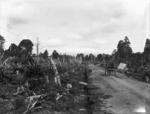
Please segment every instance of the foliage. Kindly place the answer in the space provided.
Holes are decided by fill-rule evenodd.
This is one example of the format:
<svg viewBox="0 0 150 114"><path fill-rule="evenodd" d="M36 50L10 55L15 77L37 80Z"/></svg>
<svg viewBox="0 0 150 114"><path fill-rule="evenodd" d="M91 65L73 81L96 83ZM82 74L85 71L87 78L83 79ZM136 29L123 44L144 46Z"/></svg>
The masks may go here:
<svg viewBox="0 0 150 114"><path fill-rule="evenodd" d="M8 57L18 56L18 50L19 52L18 47L16 44L12 43L9 48L9 49L5 51L5 55Z"/></svg>
<svg viewBox="0 0 150 114"><path fill-rule="evenodd" d="M14 57L17 58L17 61L23 64L25 64L34 60L32 58L31 56L32 52L33 44L30 40L26 39L24 40L22 40L18 46L15 44L14 43L10 45L9 49L5 50L3 60L4 60L10 57Z"/></svg>
<svg viewBox="0 0 150 114"><path fill-rule="evenodd" d="M81 90L82 90L82 86L79 85L79 81L83 80L84 78L84 67L79 65L79 64L74 62L70 59L69 59L65 62L61 62L61 64L57 64L58 71L61 77L62 85L62 86L57 85L54 81L54 70L49 60L42 59L37 62L35 61L29 62L26 64L21 64L21 66L20 67L17 63L15 68L14 66L13 68L13 59L9 60L7 64L10 66L8 67L1 67L0 72L0 77L2 81L0 83L1 85L3 82L3 91L0 84L0 88L1 92L0 96L3 100L4 101L0 101L0 104L5 103L4 98L8 100L10 102L5 105L10 108L3 113L9 113L9 112L17 114L37 113L43 110L46 110L50 112L55 111L67 111L74 108L75 102L75 96L80 94ZM23 83L13 83L14 77L17 78L23 75ZM68 91L67 85L68 83L72 84L72 89L71 87ZM21 74L16 74L16 69L20 71ZM5 97L10 95L9 99ZM48 77L49 82L47 82L47 75ZM0 109L0 113L2 113L2 109ZM15 59L17 58L15 57L11 57ZM11 104L11 106L7 105Z"/></svg>
<svg viewBox="0 0 150 114"><path fill-rule="evenodd" d="M23 39L25 40L22 40L18 46L20 49L20 51L26 50L27 52L31 53L33 48L33 44L31 40L27 39Z"/></svg>
<svg viewBox="0 0 150 114"><path fill-rule="evenodd" d="M25 73L25 77L26 77L29 83L30 87L31 91L32 90L38 89L41 84L44 83L44 79L42 67L35 62L33 63L28 64L30 65L26 65Z"/></svg>
<svg viewBox="0 0 150 114"><path fill-rule="evenodd" d="M54 59L58 59L59 55L57 51L55 49L52 54L52 56Z"/></svg>
<svg viewBox="0 0 150 114"><path fill-rule="evenodd" d="M89 61L89 56L87 55L85 55L85 61Z"/></svg>
<svg viewBox="0 0 150 114"><path fill-rule="evenodd" d="M146 41L143 54L144 54L144 57L146 62L150 62L150 39L146 39Z"/></svg>
<svg viewBox="0 0 150 114"><path fill-rule="evenodd" d="M113 52L111 56L111 60L115 62L117 64L119 64L121 62L126 63L128 68L129 68L129 69L128 73L132 75L132 77L133 77L139 80L144 81L145 81L146 76L150 77L149 75L150 69L149 71L150 67L149 68L150 64L150 40L148 39L146 39L145 47L144 48L144 52L139 52L133 53L131 48L130 45L131 44L127 36L126 36L124 40L120 40L118 43L117 48L117 52L115 49Z"/></svg>
<svg viewBox="0 0 150 114"><path fill-rule="evenodd" d="M97 56L97 60L100 61L102 61L102 56L103 58L102 54L98 54Z"/></svg>
<svg viewBox="0 0 150 114"><path fill-rule="evenodd" d="M126 64L129 58L132 53L132 50L130 46L130 42L127 36L126 35L124 40L120 40L117 46L118 51L117 49L117 55L120 62L125 62Z"/></svg>
<svg viewBox="0 0 150 114"><path fill-rule="evenodd" d="M77 54L76 58L78 58L84 60L84 54L82 53L78 54Z"/></svg>
<svg viewBox="0 0 150 114"><path fill-rule="evenodd" d="M58 85L54 82L55 73L55 69L52 67L52 63L49 59L47 50L43 53L41 53L38 61L35 60L36 56L35 54L31 56L32 52L33 44L30 40L26 39L27 40L22 40L18 46L16 44L12 44L7 51L6 49L4 54L5 58L3 62L1 59L0 74L0 108L0 112L5 114L9 112L11 113L18 114L36 113L41 112L44 110L48 111L48 113L54 111L66 111L74 109L74 105L76 104L76 96L79 97L85 87L81 86L79 82L84 81L82 82L87 82L87 72L85 66L87 65L82 63L87 62L98 63L98 61L103 63L103 66L106 65L113 67L116 63L124 62L127 63L128 68L130 73L132 73L132 76L145 82L146 76L150 78L150 61L149 57L150 53L150 41L148 38L146 41L144 51L143 53L133 53L130 46L130 42L127 36L124 39L119 41L117 46L117 50L114 50L111 55L105 54L98 54L96 58L93 54L85 55L82 52L75 57L69 55L63 54L64 55L59 54L56 50L53 51L52 56L56 64L57 70L61 80L62 86ZM81 58L84 62L79 62L77 59ZM70 88L67 87L70 83L72 87ZM20 74L16 74L17 70L19 70ZM5 111L1 109L8 109ZM13 83L16 81L18 83Z"/></svg>
<svg viewBox="0 0 150 114"><path fill-rule="evenodd" d="M40 52L39 57L41 58L48 59L48 51L46 50L45 49L44 53Z"/></svg>
<svg viewBox="0 0 150 114"><path fill-rule="evenodd" d="M5 41L4 37L0 35L0 53L1 55L4 51L4 45Z"/></svg>
<svg viewBox="0 0 150 114"><path fill-rule="evenodd" d="M48 51L46 49L43 54L43 57L44 59L48 59Z"/></svg>

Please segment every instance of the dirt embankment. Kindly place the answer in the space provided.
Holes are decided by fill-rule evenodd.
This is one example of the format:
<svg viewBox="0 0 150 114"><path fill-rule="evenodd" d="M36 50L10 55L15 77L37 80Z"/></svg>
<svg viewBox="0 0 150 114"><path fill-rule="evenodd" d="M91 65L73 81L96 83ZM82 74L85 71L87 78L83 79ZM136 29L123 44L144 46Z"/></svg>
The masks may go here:
<svg viewBox="0 0 150 114"><path fill-rule="evenodd" d="M104 70L99 68L99 67L93 65L89 65L89 67L92 71L91 76L90 74L90 79L93 80L92 83L93 84L99 88L99 89L96 90L97 92L103 94L107 96L111 96L106 99L104 98L98 98L103 101L102 102L101 110L105 111L107 113L122 114L143 114L138 112L136 111L141 108L144 112L144 109L146 109L146 113L142 113L144 114L148 114L150 113L149 109L150 105L150 85L146 83L142 82L129 78L122 74L117 73L117 76L103 76L104 72Z"/></svg>

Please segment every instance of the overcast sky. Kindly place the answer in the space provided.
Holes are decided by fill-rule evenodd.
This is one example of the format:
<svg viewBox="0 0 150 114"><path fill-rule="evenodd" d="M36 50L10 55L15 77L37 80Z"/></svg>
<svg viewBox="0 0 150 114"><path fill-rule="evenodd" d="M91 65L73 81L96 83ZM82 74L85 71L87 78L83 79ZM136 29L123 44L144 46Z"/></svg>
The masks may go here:
<svg viewBox="0 0 150 114"><path fill-rule="evenodd" d="M145 43L145 39L148 38L148 13L149 15L148 6L148 0L0 0L0 34L6 39L5 48L7 49L12 42L17 44L23 39L31 39L34 44L36 43L36 36L40 37L39 38L40 44L40 51L48 50L50 55L54 49L61 53L75 54L78 53L92 53L96 54L101 53L107 53L111 54L114 48L116 49L118 41L122 39L127 35L131 43L131 46L134 52L143 51Z"/></svg>

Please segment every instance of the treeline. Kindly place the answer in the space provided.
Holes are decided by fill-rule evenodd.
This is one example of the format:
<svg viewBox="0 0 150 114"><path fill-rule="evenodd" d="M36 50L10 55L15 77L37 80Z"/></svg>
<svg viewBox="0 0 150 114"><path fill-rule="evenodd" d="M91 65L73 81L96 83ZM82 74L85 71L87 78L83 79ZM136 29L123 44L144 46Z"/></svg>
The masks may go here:
<svg viewBox="0 0 150 114"><path fill-rule="evenodd" d="M128 37L126 35L124 39L119 41L117 45L117 48L113 50L112 54L99 54L96 56L92 55L94 54L85 55L81 53L82 54L77 54L77 58L82 58L82 60L95 63L99 63L102 65L100 66L105 66L107 64L111 62L112 63L117 67L120 63L125 63L129 69L128 72L130 74L137 79L144 81L148 78L150 78L150 39L147 38L145 44L145 48L144 46L143 52L133 52L133 51L130 45L131 45L131 43Z"/></svg>
<svg viewBox="0 0 150 114"><path fill-rule="evenodd" d="M71 60L75 59L81 62L88 62L96 64L100 63L102 66L110 62L113 62L116 66L120 64L121 63L126 63L128 68L129 68L129 72L133 73L134 74L138 74L144 77L145 79L145 75L149 77L150 73L150 39L146 39L145 46L143 50L143 52L133 52L133 51L130 45L131 45L131 43L128 37L126 35L124 39L119 41L117 45L116 49L113 50L112 54L99 54L96 56L92 54L92 53L88 55L84 55L83 53L79 53L75 56L73 56L65 54L61 54L55 50L53 52L51 55L54 58L59 58L60 61L68 60L68 62L71 58ZM4 50L4 45L5 41L4 37L0 36L0 48L1 60L4 60L10 57L14 57L14 55L17 59L16 60L21 63L24 64L28 61L33 61L31 60L37 57L37 55L32 53L33 48L33 44L31 40L27 39L23 39L19 44L19 45L12 43L7 50ZM39 55L39 58L42 59L47 59L49 55L48 51L46 49L43 54L42 51Z"/></svg>

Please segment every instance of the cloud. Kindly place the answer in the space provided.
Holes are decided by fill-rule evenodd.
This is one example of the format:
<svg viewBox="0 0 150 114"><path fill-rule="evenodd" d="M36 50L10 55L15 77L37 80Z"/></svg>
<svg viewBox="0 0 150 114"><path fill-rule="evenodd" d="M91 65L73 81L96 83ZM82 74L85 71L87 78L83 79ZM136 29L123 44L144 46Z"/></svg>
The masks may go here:
<svg viewBox="0 0 150 114"><path fill-rule="evenodd" d="M95 38L91 41L95 44L101 45L99 44L103 45L107 44L108 40L107 42L107 39L97 38Z"/></svg>
<svg viewBox="0 0 150 114"><path fill-rule="evenodd" d="M42 40L40 41L43 47L47 47L51 48L52 47L60 47L64 45L64 42L62 40L58 39L54 38L56 39L53 38L51 38L47 40Z"/></svg>
<svg viewBox="0 0 150 114"><path fill-rule="evenodd" d="M19 25L26 24L30 21L29 20L21 17L17 17L12 16L8 17L8 19L7 28L11 28L11 27Z"/></svg>
<svg viewBox="0 0 150 114"><path fill-rule="evenodd" d="M7 0L5 1L0 1L1 13L1 19L0 19L1 21L5 21L7 23L6 26L9 29L13 27L14 26L16 26L29 23L30 17L32 14L33 9L32 9L31 5L24 1L16 0Z"/></svg>
<svg viewBox="0 0 150 114"><path fill-rule="evenodd" d="M37 10L34 15L33 19L37 21L41 21L50 22L48 23L52 26L75 26L82 26L91 27L94 21L98 22L97 21L101 23L106 22L112 19L112 18L117 19L121 18L126 15L126 11L120 2L119 2L104 0L98 1L100 0L94 0L90 1L84 0L62 0L64 1L59 0L53 1L54 0L49 0L41 1L37 0L37 2L31 2L32 6ZM46 19L45 17L46 15Z"/></svg>
<svg viewBox="0 0 150 114"><path fill-rule="evenodd" d="M83 36L82 36L78 34L68 34L66 37L66 39L77 40L83 40L84 39Z"/></svg>
<svg viewBox="0 0 150 114"><path fill-rule="evenodd" d="M118 41L127 35L133 42L134 49L139 45L142 39L144 35L142 35L144 30L143 24L144 20L143 14L144 10L144 5L143 0L109 0L49 0L7 0L5 1L3 0L2 5L0 5L1 10L0 15L3 18L0 18L0 25L6 25L7 28L14 28L24 35L28 34L32 34L39 35L41 40L41 47L47 48L48 50L59 49L60 51L77 52L77 51L81 52L88 52L90 51L94 53L102 52L111 53L113 49L111 48L116 48ZM137 40L139 37L141 40Z"/></svg>

